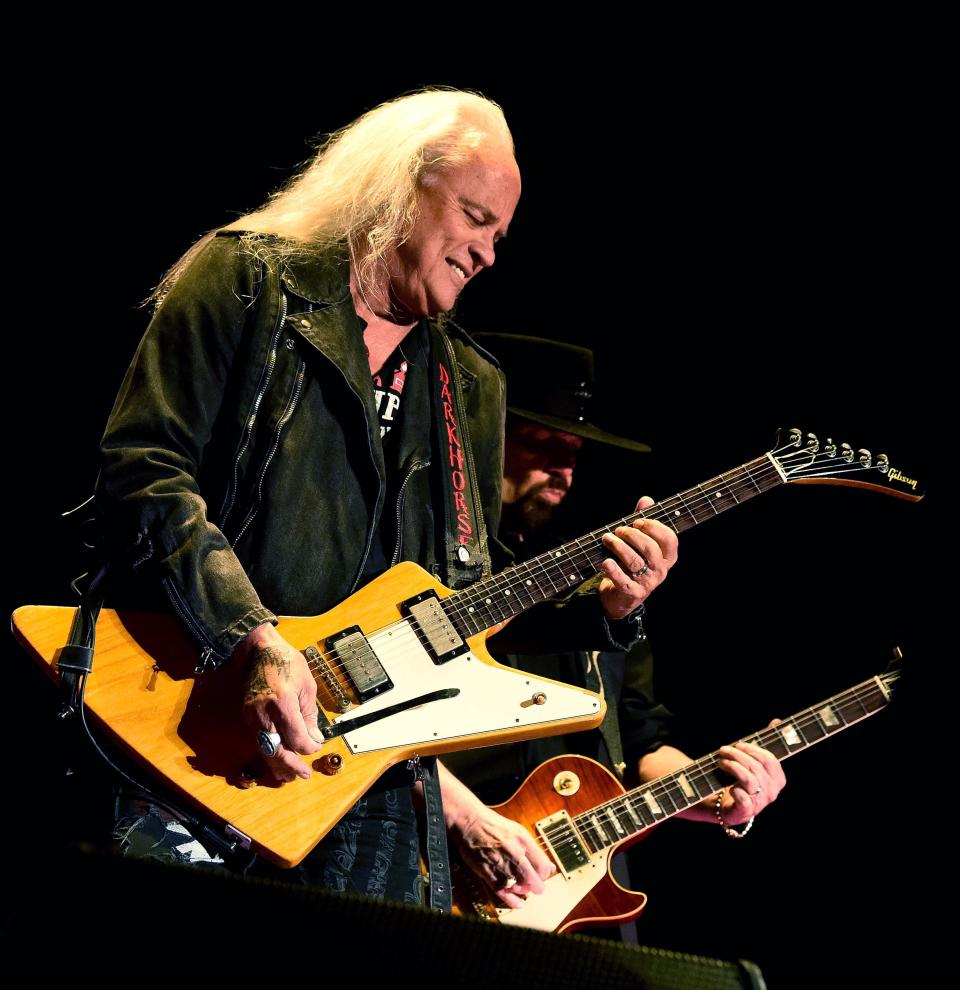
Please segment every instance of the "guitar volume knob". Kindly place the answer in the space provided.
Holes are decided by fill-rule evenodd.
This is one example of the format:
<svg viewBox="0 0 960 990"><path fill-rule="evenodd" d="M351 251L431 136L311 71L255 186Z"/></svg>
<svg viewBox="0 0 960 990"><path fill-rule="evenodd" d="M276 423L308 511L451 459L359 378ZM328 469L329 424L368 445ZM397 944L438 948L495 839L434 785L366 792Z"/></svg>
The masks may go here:
<svg viewBox="0 0 960 990"><path fill-rule="evenodd" d="M553 788L555 792L565 797L569 797L575 794L579 791L581 784L579 777L573 771L562 771L555 775L553 782Z"/></svg>
<svg viewBox="0 0 960 990"><path fill-rule="evenodd" d="M324 756L314 763L314 769L326 775L331 776L340 772L343 768L343 758L340 754L332 753Z"/></svg>

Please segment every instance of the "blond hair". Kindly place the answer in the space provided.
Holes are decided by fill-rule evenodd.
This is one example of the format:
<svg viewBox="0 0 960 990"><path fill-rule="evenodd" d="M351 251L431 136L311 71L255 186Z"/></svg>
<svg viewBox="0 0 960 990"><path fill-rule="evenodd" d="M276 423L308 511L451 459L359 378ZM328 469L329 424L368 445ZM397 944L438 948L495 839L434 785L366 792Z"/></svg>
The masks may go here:
<svg viewBox="0 0 960 990"><path fill-rule="evenodd" d="M269 197L265 206L204 235L169 270L151 297L159 303L203 246L220 230L243 230L247 248L264 257L281 258L313 253L317 249L344 242L353 260L361 292L372 287L388 253L408 237L418 216L418 188L435 172L465 163L486 144L514 151L513 140L500 106L476 93L447 89L427 89L381 104L342 129L328 136L302 171ZM263 235L272 235L281 239L266 246Z"/></svg>

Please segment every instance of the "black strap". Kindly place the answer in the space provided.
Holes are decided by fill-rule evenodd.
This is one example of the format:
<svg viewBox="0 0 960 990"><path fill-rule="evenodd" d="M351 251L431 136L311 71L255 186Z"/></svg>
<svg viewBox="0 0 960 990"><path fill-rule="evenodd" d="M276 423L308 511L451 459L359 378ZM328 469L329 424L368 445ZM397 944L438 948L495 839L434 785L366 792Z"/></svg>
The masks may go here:
<svg viewBox="0 0 960 990"><path fill-rule="evenodd" d="M624 755L619 723L618 704L619 698L605 698L607 705L606 714L599 730L612 764L618 775L622 778L625 767ZM584 685L587 689L606 696L599 664L601 654L587 654L587 668Z"/></svg>
<svg viewBox="0 0 960 990"><path fill-rule="evenodd" d="M429 906L434 912L450 914L452 910L452 883L440 786L436 757L422 757L419 763L426 813L426 854L429 879L428 894Z"/></svg>

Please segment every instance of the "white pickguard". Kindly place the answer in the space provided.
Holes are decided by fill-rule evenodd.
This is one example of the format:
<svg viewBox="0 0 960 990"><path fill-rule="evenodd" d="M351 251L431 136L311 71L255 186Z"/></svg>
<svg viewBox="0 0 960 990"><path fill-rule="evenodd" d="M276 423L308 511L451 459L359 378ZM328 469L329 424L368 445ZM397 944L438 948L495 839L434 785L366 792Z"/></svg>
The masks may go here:
<svg viewBox="0 0 960 990"><path fill-rule="evenodd" d="M487 733L523 726L527 727L595 714L600 706L598 696L507 668L493 667L468 653L440 665L435 664L406 620L370 636L368 641L395 687L339 716L334 723L368 714L441 689L458 688L457 697L435 701L386 717L381 721L345 733L344 740L352 752L361 753ZM541 705L532 700L539 693L546 697Z"/></svg>
<svg viewBox="0 0 960 990"><path fill-rule="evenodd" d="M523 909L498 908L498 919L503 924L554 932L567 916L607 873L609 850L601 850L590 858L589 862L566 877L559 873L546 880L544 894L527 894Z"/></svg>

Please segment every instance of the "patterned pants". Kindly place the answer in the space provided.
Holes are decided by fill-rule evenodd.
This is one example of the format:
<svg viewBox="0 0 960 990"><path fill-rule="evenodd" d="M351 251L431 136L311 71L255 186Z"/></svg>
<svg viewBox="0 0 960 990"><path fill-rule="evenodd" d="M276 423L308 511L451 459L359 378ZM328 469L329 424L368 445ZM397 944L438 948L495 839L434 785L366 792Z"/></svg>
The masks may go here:
<svg viewBox="0 0 960 990"><path fill-rule="evenodd" d="M168 809L152 804L147 796L126 790L117 795L112 845L122 855L190 865L200 869L265 877L283 882L322 887L378 899L422 906L423 900L417 827L409 787L401 787L363 796L296 869L284 870L257 856L250 865L240 870L225 863L221 857L207 850Z"/></svg>

